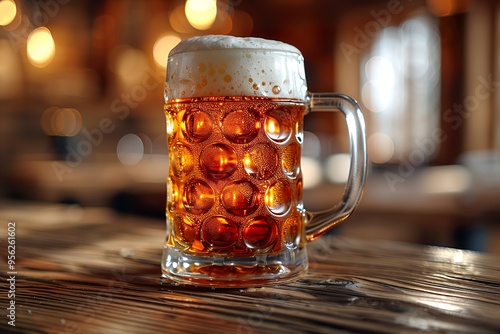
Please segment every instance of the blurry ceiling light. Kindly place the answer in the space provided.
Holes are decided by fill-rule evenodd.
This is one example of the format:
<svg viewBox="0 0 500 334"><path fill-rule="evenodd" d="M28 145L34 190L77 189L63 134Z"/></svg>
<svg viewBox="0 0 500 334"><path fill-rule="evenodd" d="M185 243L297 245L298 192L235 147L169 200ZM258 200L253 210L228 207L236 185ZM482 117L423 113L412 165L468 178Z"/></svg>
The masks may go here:
<svg viewBox="0 0 500 334"><path fill-rule="evenodd" d="M302 157L301 166L303 177L303 188L306 189L314 188L321 183L323 177L321 164L318 160L308 157Z"/></svg>
<svg viewBox="0 0 500 334"><path fill-rule="evenodd" d="M81 114L78 110L71 108L64 108L50 107L43 112L40 120L42 129L44 133L50 136L73 136L79 133L82 127L82 118Z"/></svg>
<svg viewBox="0 0 500 334"><path fill-rule="evenodd" d="M191 25L195 28L199 30L206 30L210 28L214 22L216 18L217 14L217 5L216 0L187 0L185 6L185 14L187 19Z"/></svg>
<svg viewBox="0 0 500 334"><path fill-rule="evenodd" d="M156 63L159 67L164 68L166 67L166 63L169 52L182 40L179 36L171 34L165 34L157 39L153 47L153 56Z"/></svg>
<svg viewBox="0 0 500 334"><path fill-rule="evenodd" d="M15 2L12 0L0 0L0 26L6 26L10 24L15 18L17 13L17 8Z"/></svg>
<svg viewBox="0 0 500 334"><path fill-rule="evenodd" d="M41 68L46 66L50 63L53 58L55 54L55 43L51 33L46 27L40 27L33 30L29 35L27 41L27 50L28 58L31 64L37 67Z"/></svg>
<svg viewBox="0 0 500 334"><path fill-rule="evenodd" d="M125 165L134 165L140 162L144 155L144 145L142 139L138 135L130 133L122 137L118 142L116 152L117 152L117 156L120 162Z"/></svg>
<svg viewBox="0 0 500 334"><path fill-rule="evenodd" d="M368 155L371 161L377 164L382 164L386 163L391 160L394 154L395 150L394 142L390 136L382 132L378 132L370 136L367 141Z"/></svg>
<svg viewBox="0 0 500 334"><path fill-rule="evenodd" d="M337 154L332 154L326 161L326 175L329 180L334 183L345 183L348 178L350 167L350 160L351 162L350 154L346 153L341 153Z"/></svg>

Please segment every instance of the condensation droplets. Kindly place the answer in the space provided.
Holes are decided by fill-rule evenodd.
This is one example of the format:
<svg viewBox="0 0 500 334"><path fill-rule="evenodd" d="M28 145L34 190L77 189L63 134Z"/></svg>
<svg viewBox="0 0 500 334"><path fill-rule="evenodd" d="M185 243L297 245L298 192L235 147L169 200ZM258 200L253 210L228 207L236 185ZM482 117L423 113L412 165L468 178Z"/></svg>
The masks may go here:
<svg viewBox="0 0 500 334"><path fill-rule="evenodd" d="M259 190L255 185L248 181L243 180L239 180L227 184L223 189L221 193L221 202L224 207L229 213L240 216L248 215L254 212L258 208L259 202Z"/></svg>
<svg viewBox="0 0 500 334"><path fill-rule="evenodd" d="M205 175L213 179L223 179L228 177L236 171L237 163L236 155L233 149L225 144L217 143L206 147L202 152L200 158L200 165Z"/></svg>
<svg viewBox="0 0 500 334"><path fill-rule="evenodd" d="M222 131L225 137L231 141L238 144L247 143L251 142L258 134L260 127L260 123L258 118L258 114L254 111L250 110L234 110L227 114L224 118L222 122Z"/></svg>
<svg viewBox="0 0 500 334"><path fill-rule="evenodd" d="M224 248L229 247L235 244L238 238L238 228L236 223L230 219L220 216L215 216L213 217L209 217L202 225L201 230L201 234L203 241L207 243L210 247L217 248Z"/></svg>
<svg viewBox="0 0 500 334"><path fill-rule="evenodd" d="M184 115L182 126L184 135L192 142L201 142L208 139L212 133L213 128L213 124L210 116L205 112L198 110L192 110Z"/></svg>
<svg viewBox="0 0 500 334"><path fill-rule="evenodd" d="M193 155L190 149L185 146L180 144L176 144L171 148L170 155L170 161L171 167L175 176L180 177L187 175L193 170L195 160Z"/></svg>
<svg viewBox="0 0 500 334"><path fill-rule="evenodd" d="M251 220L245 227L243 231L243 239L247 247L252 248L263 249L269 246L275 241L277 232L277 227L276 223L272 218L265 216L260 216Z"/></svg>
<svg viewBox="0 0 500 334"><path fill-rule="evenodd" d="M282 144L288 141L291 136L292 132L292 123L289 114L284 110L279 109L275 109L268 112L265 118L264 125L265 132L269 139L277 143Z"/></svg>
<svg viewBox="0 0 500 334"><path fill-rule="evenodd" d="M188 212L195 214L204 214L210 210L214 203L214 192L212 188L204 181L200 179L194 179L187 183L184 189L183 200L184 206Z"/></svg>
<svg viewBox="0 0 500 334"><path fill-rule="evenodd" d="M278 164L278 154L276 150L271 146L267 144L257 144L249 149L244 156L243 161L246 172L257 179L267 179L273 175L277 168Z"/></svg>

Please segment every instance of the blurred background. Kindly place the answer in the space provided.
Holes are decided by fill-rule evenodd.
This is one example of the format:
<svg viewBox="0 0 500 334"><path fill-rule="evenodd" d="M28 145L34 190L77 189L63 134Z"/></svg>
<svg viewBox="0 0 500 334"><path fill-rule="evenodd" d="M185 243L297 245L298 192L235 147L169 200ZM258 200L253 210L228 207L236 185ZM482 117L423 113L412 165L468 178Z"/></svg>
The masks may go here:
<svg viewBox="0 0 500 334"><path fill-rule="evenodd" d="M21 213L9 211L20 202L66 203L73 207L110 207L120 212L157 218L163 225L167 165L163 103L163 81L167 54L180 40L197 35L225 34L282 40L299 48L305 57L309 89L314 92L344 92L358 100L366 116L370 170L362 202L350 220L333 233L361 238L406 241L500 253L500 3L493 0L206 0L116 0L98 1L54 0L0 0L0 207L19 221ZM344 118L338 114L312 114L306 116L303 161L306 209L323 210L338 200L342 194L349 162L348 138Z"/></svg>

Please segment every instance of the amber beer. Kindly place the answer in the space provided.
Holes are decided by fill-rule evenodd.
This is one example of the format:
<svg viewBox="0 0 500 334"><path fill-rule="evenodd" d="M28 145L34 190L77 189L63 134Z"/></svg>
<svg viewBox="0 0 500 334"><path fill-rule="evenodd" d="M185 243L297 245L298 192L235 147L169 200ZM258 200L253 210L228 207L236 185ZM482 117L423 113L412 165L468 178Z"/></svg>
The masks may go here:
<svg viewBox="0 0 500 334"><path fill-rule="evenodd" d="M254 38L239 38L227 36L201 36L182 41L170 52L167 62L165 89L165 110L169 159L166 212L167 232L162 259L162 272L165 277L181 283L220 287L254 286L295 280L306 273L308 265L306 243L315 239L349 216L360 197L366 169L364 127L358 104L346 95L308 93L303 58L299 50L285 43ZM302 174L300 162L303 136L303 119L306 111L340 109L348 120L351 148L351 172L341 204L319 213L305 211L302 199Z"/></svg>
<svg viewBox="0 0 500 334"><path fill-rule="evenodd" d="M303 220L302 189L302 177L300 167L302 137L302 121L305 109L304 102L254 97L203 97L176 101L166 104L165 113L167 120L168 147L171 167L168 178L167 216L171 229L167 243L189 254L208 254L230 256L254 256L264 252L282 252L286 247L294 249L298 247Z"/></svg>

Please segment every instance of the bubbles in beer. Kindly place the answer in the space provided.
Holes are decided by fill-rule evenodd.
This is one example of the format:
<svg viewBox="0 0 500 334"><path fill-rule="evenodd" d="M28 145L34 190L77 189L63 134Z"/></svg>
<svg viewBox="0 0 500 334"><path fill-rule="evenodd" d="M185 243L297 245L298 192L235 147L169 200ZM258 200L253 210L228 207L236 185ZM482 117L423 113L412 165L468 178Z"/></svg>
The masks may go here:
<svg viewBox="0 0 500 334"><path fill-rule="evenodd" d="M245 154L243 160L244 167L246 172L250 175L260 180L267 179L273 175L278 165L279 159L278 155L275 149L271 146L267 144L257 144L249 149Z"/></svg>
<svg viewBox="0 0 500 334"><path fill-rule="evenodd" d="M236 155L232 148L222 143L218 143L207 146L202 152L200 158L200 165L205 175L214 179L223 179L228 177L233 174L237 167L237 160Z"/></svg>
<svg viewBox="0 0 500 334"><path fill-rule="evenodd" d="M277 227L276 223L272 218L264 216L258 216L253 219L247 224L243 230L243 238L245 245L249 248L256 249L260 249L265 248L269 246L276 240L277 232Z"/></svg>
<svg viewBox="0 0 500 334"><path fill-rule="evenodd" d="M270 187L266 191L264 199L265 199L265 204L268 210L275 215L280 216L285 215L290 209L292 205L292 192L290 187L288 183L284 181L279 180Z"/></svg>
<svg viewBox="0 0 500 334"><path fill-rule="evenodd" d="M170 212L174 212L176 208L176 204L177 190L173 187L175 187L175 184L169 176L167 179L167 193L166 191L167 199L167 211Z"/></svg>
<svg viewBox="0 0 500 334"><path fill-rule="evenodd" d="M200 179L193 179L184 187L183 202L184 206L187 211L193 214L199 215L208 212L214 204L214 192L212 188L204 181Z"/></svg>
<svg viewBox="0 0 500 334"><path fill-rule="evenodd" d="M295 142L293 142L284 149L282 155L282 162L283 172L291 179L295 179L300 171L300 160L301 152L300 145Z"/></svg>
<svg viewBox="0 0 500 334"><path fill-rule="evenodd" d="M167 181L167 217L172 230L172 242L176 242L179 248L194 254L213 251L219 255L242 256L253 256L257 253L272 250L277 252L296 247L302 239L302 178L300 164L301 145L294 139L301 134L303 105L285 105L268 100L246 98L242 100L227 97L220 100L196 100L171 103L166 106L167 128L171 169ZM265 82L270 91L275 83Z"/></svg>
<svg viewBox="0 0 500 334"><path fill-rule="evenodd" d="M195 142L201 142L209 138L212 133L213 129L213 125L212 120L209 115L205 112L201 111L197 109L193 109L184 115L182 125L182 129L184 134L190 141Z"/></svg>
<svg viewBox="0 0 500 334"><path fill-rule="evenodd" d="M236 110L229 113L225 116L222 122L222 131L225 136L231 141L239 144L251 142L258 134L259 129L260 125L258 118L258 114L253 110L249 109L250 110Z"/></svg>
<svg viewBox="0 0 500 334"><path fill-rule="evenodd" d="M292 123L288 114L285 110L279 109L275 109L268 112L265 118L264 125L265 132L269 139L277 143L283 143L287 141L290 137L292 132Z"/></svg>
<svg viewBox="0 0 500 334"><path fill-rule="evenodd" d="M238 228L235 222L227 218L220 216L214 216L210 217L204 221L201 227L201 236L204 242L206 242L210 247L217 248L224 248L229 247L235 244L238 238Z"/></svg>
<svg viewBox="0 0 500 334"><path fill-rule="evenodd" d="M181 144L176 144L171 148L170 153L170 162L172 170L175 176L180 177L185 176L190 173L193 169L194 165L194 156L189 148Z"/></svg>
<svg viewBox="0 0 500 334"><path fill-rule="evenodd" d="M227 184L223 189L221 193L221 203L228 212L238 216L243 216L251 214L258 208L259 202L259 190L255 185L248 181L243 180L239 180Z"/></svg>
<svg viewBox="0 0 500 334"><path fill-rule="evenodd" d="M194 222L186 215L182 214L176 214L174 218L174 232L177 240L182 242L182 241L190 243L194 241L196 237L197 233L196 227Z"/></svg>

